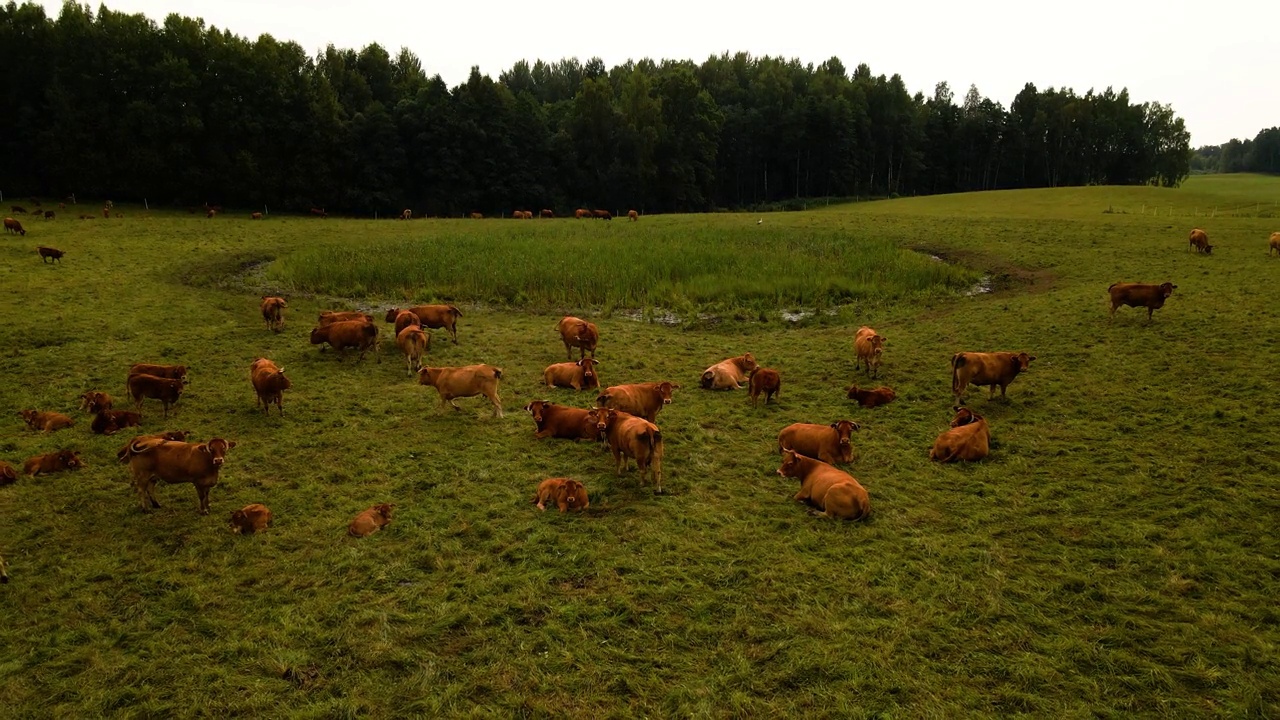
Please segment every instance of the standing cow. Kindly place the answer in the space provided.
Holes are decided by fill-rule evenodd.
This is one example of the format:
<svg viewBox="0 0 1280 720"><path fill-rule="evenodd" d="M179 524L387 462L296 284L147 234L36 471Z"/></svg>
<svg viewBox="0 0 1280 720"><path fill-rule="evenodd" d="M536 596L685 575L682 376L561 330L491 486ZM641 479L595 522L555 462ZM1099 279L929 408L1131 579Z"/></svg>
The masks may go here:
<svg viewBox="0 0 1280 720"><path fill-rule="evenodd" d="M1213 246L1209 244L1207 233L1201 229L1197 228L1191 231L1189 238L1189 251L1202 252L1206 254L1211 254Z"/></svg>

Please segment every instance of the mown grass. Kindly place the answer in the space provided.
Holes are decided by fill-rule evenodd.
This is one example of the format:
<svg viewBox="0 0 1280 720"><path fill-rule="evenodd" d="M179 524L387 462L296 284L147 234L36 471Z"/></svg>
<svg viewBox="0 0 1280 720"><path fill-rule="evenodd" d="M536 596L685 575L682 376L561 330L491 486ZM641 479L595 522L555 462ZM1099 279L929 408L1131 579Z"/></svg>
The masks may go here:
<svg viewBox="0 0 1280 720"><path fill-rule="evenodd" d="M612 460L595 446L532 439L532 423L517 410L535 396L586 405L588 397L539 387L541 367L563 359L552 315L477 308L463 317L460 346L434 342L432 364L494 363L504 368L505 420L493 421L482 401L462 400L467 412L442 414L432 390L414 385L397 359L340 364L305 342L310 318L327 303L295 294L282 335L263 329L254 292L215 282L239 265L348 235L402 232L396 222L156 218L32 224L28 237L0 239L4 398L13 412L28 405L74 413L79 392L121 388L129 362L164 359L192 365L192 384L170 426L236 439L208 518L197 516L190 486L161 486L162 510L142 514L112 453L124 440L89 435L86 422L47 438L27 432L11 412L0 433L0 460L66 447L80 448L89 464L83 471L0 487L0 546L13 581L0 589L0 711L5 716L186 716L401 717L409 715L740 716L1276 716L1280 711L1277 449L1277 311L1271 295L1280 260L1264 255L1274 221L1227 217L1206 226L1217 248L1211 257L1186 253L1187 219L1106 214L1106 187L1026 195L976 194L952 214L921 198L764 218L780 228L867 227L891 242L938 251L1009 278L995 295L860 304L795 325L735 321L693 331L600 316L602 379L608 383L670 378L686 385L658 419L668 443L663 497L612 473ZM777 476L773 439L784 424L857 418L855 474L872 494L873 517L859 525L818 521L789 500L795 486ZM1027 349L1039 357L1000 402L973 391L970 403L992 423L993 456L974 466L932 466L926 449L951 415L947 358L958 349ZM744 394L692 390L703 367L745 349L784 374L782 402L752 411ZM872 412L850 406L840 389L852 379L851 331L865 321L889 338L883 377L900 399ZM1131 308L1106 321L1105 287L1113 281L1169 279L1180 287L1150 325ZM283 418L255 414L246 368L260 354L279 361L294 380ZM538 479L577 476L591 490L591 509L580 517L538 512L528 503ZM351 515L380 500L399 504L394 524L364 541L344 536ZM262 536L231 536L225 514L253 501L273 508L276 525ZM43 242L68 250L64 267L41 266L31 248ZM1080 207L1028 218L1019 205L1053 207L1054 197ZM149 404L144 430L165 426Z"/></svg>

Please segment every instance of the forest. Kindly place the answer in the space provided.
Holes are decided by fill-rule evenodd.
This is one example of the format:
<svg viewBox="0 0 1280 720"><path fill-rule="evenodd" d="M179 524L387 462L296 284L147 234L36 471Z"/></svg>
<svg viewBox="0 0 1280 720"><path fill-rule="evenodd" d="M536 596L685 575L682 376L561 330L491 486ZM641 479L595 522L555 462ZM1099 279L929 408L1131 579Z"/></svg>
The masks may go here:
<svg viewBox="0 0 1280 720"><path fill-rule="evenodd" d="M1203 173L1236 173L1243 172L1280 174L1280 127L1273 127L1262 130L1251 140L1233 139L1221 145L1200 147L1196 149L1191 159L1191 167L1194 172Z"/></svg>
<svg viewBox="0 0 1280 720"><path fill-rule="evenodd" d="M297 44L264 35L253 41L174 13L163 20L67 2L53 19L39 5L10 3L0 8L0 154L0 190L11 197L80 195L176 206L206 203L305 211L309 206L353 214L397 213L404 207L429 215L504 214L515 208L568 210L580 206L660 212L800 206L816 197L885 197L996 189L1105 184L1177 186L1191 171L1190 135L1170 105L1132 102L1127 91L1024 87L1007 107L971 86L961 99L944 82L929 95L909 90L900 75L877 75L864 63L850 70L835 57L815 66L797 60L738 53L709 57L705 61L640 59L609 68L598 58L521 61L494 79L474 68L466 82L451 88L406 48L393 55L376 43L357 51L331 46L313 58Z"/></svg>

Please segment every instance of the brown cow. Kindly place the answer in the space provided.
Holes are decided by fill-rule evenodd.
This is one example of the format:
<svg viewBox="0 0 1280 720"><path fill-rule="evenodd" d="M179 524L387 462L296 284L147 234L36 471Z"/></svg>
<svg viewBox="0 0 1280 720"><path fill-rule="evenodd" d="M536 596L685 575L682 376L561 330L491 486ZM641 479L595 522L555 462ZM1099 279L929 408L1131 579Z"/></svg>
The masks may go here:
<svg viewBox="0 0 1280 720"><path fill-rule="evenodd" d="M408 374L412 375L422 367L422 361L429 347L430 335L421 330L417 325L410 325L401 330L396 337L396 343L405 356Z"/></svg>
<svg viewBox="0 0 1280 720"><path fill-rule="evenodd" d="M986 420L965 407L958 406L954 408L957 413L951 423L951 429L940 434L931 449L929 456L932 461L949 462L957 460L966 461L980 461L989 454L989 428Z"/></svg>
<svg viewBox="0 0 1280 720"><path fill-rule="evenodd" d="M282 400L283 391L291 388L291 381L284 373L283 369L279 367L271 360L264 358L259 358L251 363L250 372L250 379L257 396L256 405L261 405L265 414L269 415L269 408L272 403L276 404L281 416L283 415Z"/></svg>
<svg viewBox="0 0 1280 720"><path fill-rule="evenodd" d="M353 321L374 322L373 316L359 311L323 311L319 314L318 323L321 326L325 326L330 325L336 322L349 321Z"/></svg>
<svg viewBox="0 0 1280 720"><path fill-rule="evenodd" d="M612 386L607 388L597 396L596 406L614 409L644 418L655 423L657 414L662 407L671 403L673 390L680 389L680 385L665 381Z"/></svg>
<svg viewBox="0 0 1280 720"><path fill-rule="evenodd" d="M461 317L462 313L456 306L444 304L436 304L434 305L422 305L409 308L406 310L417 316L424 328L435 329L444 329L449 333L454 344L458 344L457 337L457 319ZM387 313L386 322L395 322L401 311L397 308L391 308Z"/></svg>
<svg viewBox="0 0 1280 720"><path fill-rule="evenodd" d="M51 247L43 246L38 246L36 249L39 255L42 259L42 263L49 262L56 262L60 264L61 259L65 254L65 252Z"/></svg>
<svg viewBox="0 0 1280 720"><path fill-rule="evenodd" d="M288 307L286 300L284 298L276 296L262 296L261 311L264 321L269 329L275 332L281 332L284 328L284 321L282 310Z"/></svg>
<svg viewBox="0 0 1280 720"><path fill-rule="evenodd" d="M130 411L101 411L96 413L90 427L92 432L96 434L112 435L121 429L141 425L142 416L138 413Z"/></svg>
<svg viewBox="0 0 1280 720"><path fill-rule="evenodd" d="M51 210L47 210L49 211L44 211L43 216L45 220L50 220L55 219L55 212Z"/></svg>
<svg viewBox="0 0 1280 720"><path fill-rule="evenodd" d="M129 375L136 375L143 374L152 375L158 377L181 380L184 385L189 384L187 373L187 367L184 365L172 365L141 363L137 363L132 365L129 371Z"/></svg>
<svg viewBox="0 0 1280 720"><path fill-rule="evenodd" d="M579 208L575 210L575 219L591 218L592 216L590 210L583 208Z"/></svg>
<svg viewBox="0 0 1280 720"><path fill-rule="evenodd" d="M572 360L572 348L576 347L580 349L580 357L585 357L588 350L594 358L599 338L598 327L593 323L571 316L565 316L558 323L556 328L559 332L566 349L568 359Z"/></svg>
<svg viewBox="0 0 1280 720"><path fill-rule="evenodd" d="M390 524L392 517L392 512L396 505L392 504L382 503L371 507L359 513L349 525L348 532L351 536L361 538L368 536Z"/></svg>
<svg viewBox="0 0 1280 720"><path fill-rule="evenodd" d="M524 219L525 214L523 210L514 210L512 214L512 219Z"/></svg>
<svg viewBox="0 0 1280 720"><path fill-rule="evenodd" d="M404 220L412 220L412 210L407 208L401 211L403 212L399 215L399 219Z"/></svg>
<svg viewBox="0 0 1280 720"><path fill-rule="evenodd" d="M310 210L310 214L322 218L327 218L327 213L324 208L319 208L311 207Z"/></svg>
<svg viewBox="0 0 1280 720"><path fill-rule="evenodd" d="M592 210L592 217L596 219L608 220L612 220L612 216L609 211L600 209Z"/></svg>
<svg viewBox="0 0 1280 720"><path fill-rule="evenodd" d="M150 398L160 400L163 406L165 419L167 415L170 406L177 403L184 388L184 381L175 379L158 377L154 375L144 374L131 374L128 378L127 383L128 393L134 401L136 410L141 411L144 399Z"/></svg>
<svg viewBox="0 0 1280 720"><path fill-rule="evenodd" d="M15 213L24 213L22 214L28 213L24 207L14 205L16 206L11 206L11 211Z"/></svg>
<svg viewBox="0 0 1280 720"><path fill-rule="evenodd" d="M9 217L3 220L4 227L6 232L25 236L26 232L21 223L13 218Z"/></svg>
<svg viewBox="0 0 1280 720"><path fill-rule="evenodd" d="M552 364L544 369L544 381L547 387L563 387L577 390L599 388L600 384L594 367L599 363L593 358L583 358L578 361Z"/></svg>
<svg viewBox="0 0 1280 720"><path fill-rule="evenodd" d="M1193 251L1211 254L1213 246L1208 243L1208 238L1207 233L1201 229L1195 228L1190 232L1189 239L1189 252Z"/></svg>
<svg viewBox="0 0 1280 720"><path fill-rule="evenodd" d="M750 398L754 408L758 405L758 399L761 393L765 394L767 404L776 394L780 399L780 391L781 381L780 374L774 369L757 367L750 372L749 379L749 386Z"/></svg>
<svg viewBox="0 0 1280 720"><path fill-rule="evenodd" d="M701 387L705 389L720 390L732 390L741 389L741 383L747 380L750 373L758 367L753 355L749 352L741 356L727 359L707 368L701 376Z"/></svg>
<svg viewBox="0 0 1280 720"><path fill-rule="evenodd" d="M209 492L218 482L218 475L228 451L236 447L236 442L218 438L200 444L165 440L153 438L131 442L126 448L125 459L129 464L142 509L161 507L154 497L154 489L158 479L170 484L193 483L197 492L199 514L207 515L210 509Z"/></svg>
<svg viewBox="0 0 1280 720"><path fill-rule="evenodd" d="M146 440L151 440L156 439L160 440L184 442L188 440L192 433L190 430L181 430L179 431L167 431L160 433L139 435L135 436L125 445L118 450L116 456L119 462L128 464L130 455L129 449L132 444Z"/></svg>
<svg viewBox="0 0 1280 720"><path fill-rule="evenodd" d="M310 343L316 345L327 343L337 351L341 362L344 358L346 347L356 348L361 352L357 361L362 361L369 349L373 348L378 364L381 360L377 327L372 321L348 320L320 326L312 329L310 336Z"/></svg>
<svg viewBox="0 0 1280 720"><path fill-rule="evenodd" d="M638 215L637 211L633 210L629 210L628 215L629 221L633 222L638 220Z"/></svg>
<svg viewBox="0 0 1280 720"><path fill-rule="evenodd" d="M535 423L535 439L549 438L596 441L603 439L594 421L590 419L588 410L561 405L541 400L533 400L524 409L529 412Z"/></svg>
<svg viewBox="0 0 1280 720"><path fill-rule="evenodd" d="M859 368L861 364L865 364L865 370L867 374L878 377L878 370L882 361L882 350L886 340L870 327L862 326L858 330L855 336L855 370Z"/></svg>
<svg viewBox="0 0 1280 720"><path fill-rule="evenodd" d="M0 486L2 486L14 483L17 479L17 472L13 466L6 462L0 461Z"/></svg>
<svg viewBox="0 0 1280 720"><path fill-rule="evenodd" d="M38 430L47 433L74 426L74 419L64 414L55 412L39 411L32 409L21 410L19 414L29 427L34 430Z"/></svg>
<svg viewBox="0 0 1280 720"><path fill-rule="evenodd" d="M962 402L962 397L968 385L989 386L990 392L989 398L994 398L995 387L999 386L1002 397L1005 397L1006 389L1020 373L1028 370L1030 362L1037 358L1024 352L1019 353L1005 352L984 353L980 352L961 352L955 354L951 360L953 392L958 402Z"/></svg>
<svg viewBox="0 0 1280 720"><path fill-rule="evenodd" d="M260 212L255 212L251 213L251 220L260 220L263 218L263 214Z"/></svg>
<svg viewBox="0 0 1280 720"><path fill-rule="evenodd" d="M782 476L798 478L801 484L800 491L793 497L796 502L808 502L820 511L818 515L822 517L857 521L866 518L870 512L870 503L868 493L852 476L824 462L806 456L786 448L783 452L783 462L777 473Z"/></svg>
<svg viewBox="0 0 1280 720"><path fill-rule="evenodd" d="M491 401L494 407L496 418L504 417L498 390L498 382L502 376L502 370L492 365L479 364L462 367L424 367L418 370L419 384L435 387L439 393L442 407L447 403L457 410L461 411L454 401L455 398L483 395Z"/></svg>
<svg viewBox="0 0 1280 720"><path fill-rule="evenodd" d="M80 410L93 414L111 410L113 402L112 398L108 393L97 391L91 391L82 394L80 397L81 402L80 406Z"/></svg>
<svg viewBox="0 0 1280 720"><path fill-rule="evenodd" d="M470 213L470 218L475 220L484 219L484 214L477 212Z"/></svg>
<svg viewBox="0 0 1280 720"><path fill-rule="evenodd" d="M541 481L534 496L533 502L540 511L545 511L545 504L549 501L554 501L560 512L586 510L589 506L589 498L584 486L579 481L566 478L552 478Z"/></svg>
<svg viewBox="0 0 1280 720"><path fill-rule="evenodd" d="M1268 256L1270 257L1273 251L1280 257L1280 231L1271 233L1269 240Z"/></svg>
<svg viewBox="0 0 1280 720"><path fill-rule="evenodd" d="M554 218L554 212L549 209L542 209L540 212L540 218Z"/></svg>
<svg viewBox="0 0 1280 720"><path fill-rule="evenodd" d="M32 477L42 474L51 474L63 471L82 468L84 464L77 451L63 450L61 451L30 457L24 462L23 474Z"/></svg>
<svg viewBox="0 0 1280 720"><path fill-rule="evenodd" d="M229 523L233 534L253 534L265 530L269 525L273 516L271 511L266 505L255 503L246 506L240 510L234 511L230 514Z"/></svg>
<svg viewBox="0 0 1280 720"><path fill-rule="evenodd" d="M851 463L853 456L851 437L852 432L860 430L860 425L854 421L840 420L829 425L798 423L787 426L778 435L778 451L792 449L808 457L815 458L834 465Z"/></svg>
<svg viewBox="0 0 1280 720"><path fill-rule="evenodd" d="M873 389L860 389L856 384L850 386L847 390L847 397L859 403L862 407L871 408L890 403L896 398L896 394L891 388L884 386Z"/></svg>
<svg viewBox="0 0 1280 720"><path fill-rule="evenodd" d="M591 408L588 418L607 439L620 476L624 474L629 458L635 458L642 483L650 473L656 486L656 493L661 493L662 470L661 466L664 450L663 440L659 427L643 418L609 408Z"/></svg>
<svg viewBox="0 0 1280 720"><path fill-rule="evenodd" d="M394 320L388 320L388 322L394 322L394 332L397 337L406 327L413 326L421 327L422 323L419 317L413 312L406 310L402 310L395 314Z"/></svg>
<svg viewBox="0 0 1280 720"><path fill-rule="evenodd" d="M208 209L206 216L211 219L215 217L217 213L217 211L213 209ZM104 218L109 218L109 210L104 207L103 214Z"/></svg>

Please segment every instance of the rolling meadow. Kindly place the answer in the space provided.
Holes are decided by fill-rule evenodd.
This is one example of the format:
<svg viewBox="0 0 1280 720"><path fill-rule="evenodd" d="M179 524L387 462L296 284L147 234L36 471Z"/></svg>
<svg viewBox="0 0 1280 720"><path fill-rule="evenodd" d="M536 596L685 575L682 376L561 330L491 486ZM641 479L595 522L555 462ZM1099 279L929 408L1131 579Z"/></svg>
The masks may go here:
<svg viewBox="0 0 1280 720"><path fill-rule="evenodd" d="M0 587L0 717L545 717L722 716L957 717L978 715L1275 717L1280 714L1280 502L1278 257L1267 255L1267 236L1280 228L1280 178L1236 175L1191 177L1181 188L1094 187L959 194L829 206L797 213L644 216L639 220L368 220L229 213L213 218L127 206L113 219L23 219L28 235L0 237L0 461L68 448L81 451L86 468L0 486L0 548L12 581ZM585 443L536 439L524 406L534 398L587 407L595 394L542 387L541 369L566 357L554 325L566 313L598 323L601 384L670 380L683 386L656 419L665 439L663 494L615 470L607 450ZM189 428L197 440L235 439L205 517L189 485L159 485L160 509L143 514L115 453L133 434L92 435L78 395L100 389L121 398L133 362L186 363L192 381L168 420L147 400L142 432ZM778 476L777 432L788 423L857 420L851 472L871 493L872 517L856 524L817 519L792 500L796 484ZM437 393L409 376L381 318L387 307L449 301L462 309L457 346L434 332L427 365L497 364L506 418L494 419L484 399L459 399L463 412L441 410ZM1037 358L1001 399L971 387L967 404L991 423L992 453L983 463L944 466L928 461L928 448L952 417L949 359L960 350L1025 350ZM382 360L344 361L307 343L318 311L368 309L384 331ZM780 401L753 409L745 393L698 390L703 368L747 351L783 375ZM1106 287L1116 281L1175 282L1177 290L1149 324L1142 309L1123 308L1109 321ZM257 412L247 370L257 356L274 359L292 379L281 416ZM583 481L592 503L584 513L538 512L530 501L538 481L562 475ZM887 338L880 379L853 370L853 332L865 323ZM274 526L258 536L232 535L227 514L256 501L274 510ZM380 501L397 504L392 525L364 540L346 536L348 521ZM75 427L41 436L16 417L26 407L76 416ZM844 398L849 383L894 387L897 401L869 411ZM260 295L288 297L284 332L268 332L257 309ZM1187 233L1200 226L1216 246L1211 256L1188 252ZM66 250L62 265L41 264L37 244Z"/></svg>

